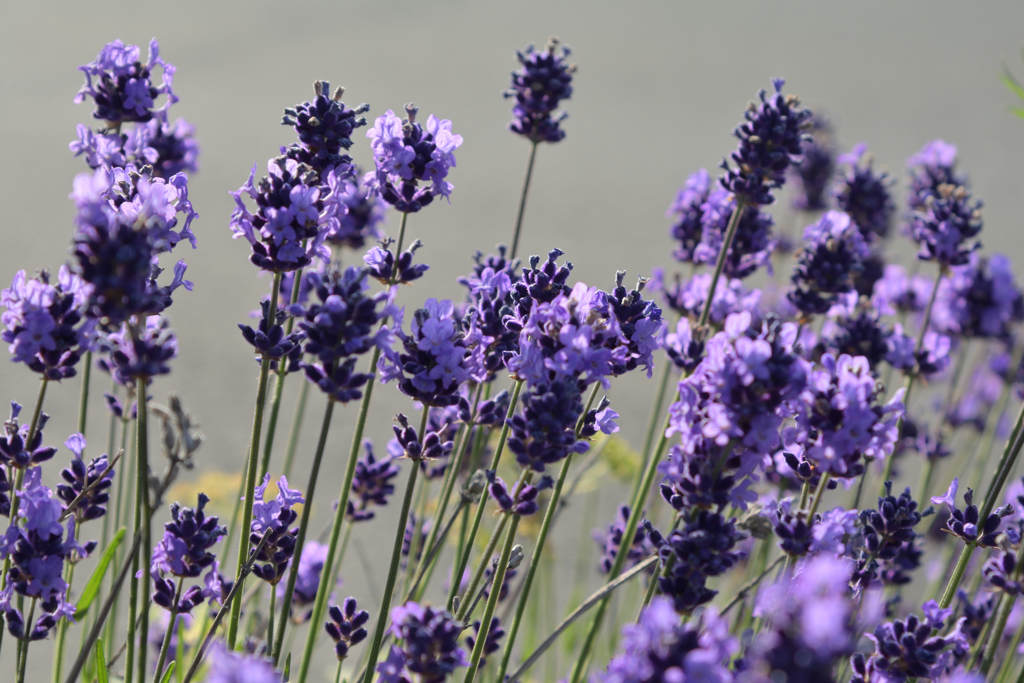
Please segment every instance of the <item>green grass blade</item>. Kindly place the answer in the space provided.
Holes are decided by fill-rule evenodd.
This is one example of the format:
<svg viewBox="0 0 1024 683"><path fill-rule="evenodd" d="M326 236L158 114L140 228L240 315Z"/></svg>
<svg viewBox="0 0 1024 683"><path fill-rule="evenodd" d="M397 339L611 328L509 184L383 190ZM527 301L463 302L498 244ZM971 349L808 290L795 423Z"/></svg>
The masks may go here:
<svg viewBox="0 0 1024 683"><path fill-rule="evenodd" d="M121 527L105 550L84 589L77 605L75 615L76 621L82 618L87 612L98 593L107 570L110 565L115 552L125 536L125 528Z"/></svg>

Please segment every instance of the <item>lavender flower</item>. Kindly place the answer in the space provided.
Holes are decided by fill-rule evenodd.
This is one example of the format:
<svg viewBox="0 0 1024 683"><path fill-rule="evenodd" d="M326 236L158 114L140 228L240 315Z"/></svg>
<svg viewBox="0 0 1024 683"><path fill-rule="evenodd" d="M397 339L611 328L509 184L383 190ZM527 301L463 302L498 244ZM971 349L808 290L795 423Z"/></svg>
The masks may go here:
<svg viewBox="0 0 1024 683"><path fill-rule="evenodd" d="M378 246L374 246L363 256L363 260L367 267L370 275L385 285L390 286L393 279L395 284L408 284L420 278L431 267L426 264L413 264L413 259L417 250L423 246L422 242L417 239L403 252L399 256L396 264L394 255L389 248L393 241L390 237L380 241Z"/></svg>
<svg viewBox="0 0 1024 683"><path fill-rule="evenodd" d="M722 166L725 173L720 179L721 184L746 205L766 205L774 201L771 191L783 185L787 169L792 165L800 163L803 143L808 136L804 132L810 125L811 112L800 108L798 99L795 95L784 96L780 94L785 80L776 78L772 81L775 92L770 95L762 89L759 94L760 102L751 102L744 115L745 121L734 130L734 134L740 141L738 149L729 156L738 168L734 169L723 159Z"/></svg>
<svg viewBox="0 0 1024 683"><path fill-rule="evenodd" d="M363 104L354 109L348 108L341 100L345 88L338 87L331 95L329 81L314 81L315 99L286 109L281 123L295 128L299 142L281 150L286 156L312 168L319 174L330 168L340 169L353 161L346 152L352 144L351 135L357 128L366 125L366 119L359 115L369 110L369 104Z"/></svg>
<svg viewBox="0 0 1024 683"><path fill-rule="evenodd" d="M147 165L152 168L154 177L167 180L180 173L194 173L198 171L199 146L196 140L194 127L184 119L178 118L172 124L160 118L154 118L144 124L137 124L124 138L124 152L139 166ZM106 161L101 165L114 166L125 165L116 163L117 159L99 152L96 159L87 156L87 163L94 168L102 164L93 161Z"/></svg>
<svg viewBox="0 0 1024 683"><path fill-rule="evenodd" d="M63 444L75 455L69 467L61 471L61 477L67 483L56 486L57 495L65 503L65 508L88 488L89 492L82 500L77 503L73 513L77 524L102 517L106 512L106 505L110 500L109 491L115 471L104 474L109 466L107 454L94 458L87 466L82 456L87 442L82 434L77 433L70 436Z"/></svg>
<svg viewBox="0 0 1024 683"><path fill-rule="evenodd" d="M505 635L505 631L500 627L500 618L496 616L491 619L490 627L487 632L487 636L478 667L483 668L486 664L486 657L496 652L501 649L500 640ZM465 641L468 649L472 651L479 636L481 623L479 619L473 622L473 634L466 637Z"/></svg>
<svg viewBox="0 0 1024 683"><path fill-rule="evenodd" d="M1016 560L1015 553L1010 551L999 551L985 562L982 570L985 580L996 590L1012 595L1018 595L1024 592L1024 586L1021 582Z"/></svg>
<svg viewBox="0 0 1024 683"><path fill-rule="evenodd" d="M962 631L963 617L947 635L939 635L952 615L953 609L941 609L933 599L923 605L924 620L913 614L903 620L898 620L877 626L872 634L866 635L875 645L875 653L868 658L858 652L851 659L853 672L852 683L865 683L902 682L914 678L934 679L945 672L953 654L952 649L968 649L968 643Z"/></svg>
<svg viewBox="0 0 1024 683"><path fill-rule="evenodd" d="M63 506L41 482L41 469L36 467L27 470L24 487L19 493L21 504L19 515L26 521L23 526L12 523L0 544L0 556L11 559L10 569L5 579L7 588L0 592L0 607L4 612L8 630L15 637L36 640L43 639L62 617L74 618L75 606L66 601L67 585L63 578L64 562L80 559L85 556L85 550L75 542L75 519L68 519L66 541L65 530L59 522ZM41 614L27 631L23 616L11 603L14 591L24 597L38 598Z"/></svg>
<svg viewBox="0 0 1024 683"><path fill-rule="evenodd" d="M844 355L865 357L873 371L877 372L881 363L890 356L890 341L893 334L892 328L881 322L878 312L870 305L867 299L861 298L854 292L837 296L837 303L828 311L827 318L822 328L822 333L819 345L821 349L835 357Z"/></svg>
<svg viewBox="0 0 1024 683"><path fill-rule="evenodd" d="M468 350L464 336L454 316L454 304L449 300L439 301L431 297L413 316L410 336L401 331L400 319L395 321L394 330L403 347L401 352L386 349L378 364L383 384L396 379L401 392L429 406L449 406L458 404L460 386L469 379L480 381L484 379L482 368L477 365Z"/></svg>
<svg viewBox="0 0 1024 683"><path fill-rule="evenodd" d="M329 549L327 545L322 544L312 539L307 539L299 559L299 567L292 599L292 607L293 613L299 608L312 606L320 586L323 569ZM297 623L302 623L310 618L312 610L308 610L305 614L293 614L293 619ZM286 583L277 583L277 594L279 598L283 597L286 589Z"/></svg>
<svg viewBox="0 0 1024 683"><path fill-rule="evenodd" d="M256 555L253 567L253 574L272 585L277 584L283 577L287 566L295 551L295 540L298 533L298 527L288 528L299 516L292 506L306 502L298 490L289 489L287 480L283 475L278 482L278 494L272 501L264 501L264 496L270 477L269 472L264 478L263 483L255 489L250 534L250 544L253 551L266 539L262 547Z"/></svg>
<svg viewBox="0 0 1024 683"><path fill-rule="evenodd" d="M981 201L975 199L964 186L940 185L935 195L930 195L923 206L915 210L911 218L910 229L911 238L919 244L918 259L926 261L935 261L941 266L945 267L962 265L968 262L970 254L980 246L975 239L982 229Z"/></svg>
<svg viewBox="0 0 1024 683"><path fill-rule="evenodd" d="M252 656L248 656L230 651L218 642L210 651L210 669L205 680L209 683L282 683L283 680L274 668L270 661Z"/></svg>
<svg viewBox="0 0 1024 683"><path fill-rule="evenodd" d="M712 277L711 273L699 273L683 282L677 273L671 287L665 284L663 270L655 268L652 272L650 287L656 291L661 291L666 305L681 315L698 319L706 303ZM762 292L758 289L747 289L740 279L720 279L716 288L709 319L717 325L721 325L730 314L748 311L755 319L761 317L761 302Z"/></svg>
<svg viewBox="0 0 1024 683"><path fill-rule="evenodd" d="M268 161L268 174L254 184L257 168L254 164L247 182L237 191L231 193L236 205L231 217L231 228L234 238L244 237L251 247L250 261L259 268L275 272L293 271L309 265L315 256L329 261L329 251L323 243L326 237L336 226L335 205L329 201L330 197L329 175L340 171L330 170L327 178L322 178L314 168L283 156ZM247 195L256 205L255 213L249 211L242 195Z"/></svg>
<svg viewBox="0 0 1024 683"><path fill-rule="evenodd" d="M462 320L470 322L476 347L475 351L487 373L487 381L491 381L504 366L504 354L518 351L518 333L505 325L504 318L511 313L513 285L519 280L516 270L519 260L510 261L505 258L506 248L502 245L498 245L498 255L484 255L478 251L474 256L475 264L472 275L458 278L458 282L469 290L468 299Z"/></svg>
<svg viewBox="0 0 1024 683"><path fill-rule="evenodd" d="M701 168L688 177L683 187L678 191L675 199L665 215L675 220L669 230L670 237L678 244L673 253L673 257L679 262L693 262L695 250L702 240L704 208L711 186L711 179L706 169Z"/></svg>
<svg viewBox="0 0 1024 683"><path fill-rule="evenodd" d="M949 144L939 138L925 144L918 152L907 159L907 164L910 180L908 202L912 211L925 206L928 197L933 197L939 194L939 187L946 184L957 186L966 185L967 181L966 175L956 170L957 149L955 145Z"/></svg>
<svg viewBox="0 0 1024 683"><path fill-rule="evenodd" d="M628 505L623 504L618 507L616 518L605 530L594 530L591 537L599 544L601 551L601 557L599 563L599 570L604 574L609 573L618 554L622 549L625 529L630 513L630 509ZM655 548L648 538L644 528L638 528L626 551L628 555L624 570L634 566L646 557L654 552Z"/></svg>
<svg viewBox="0 0 1024 683"><path fill-rule="evenodd" d="M300 369L305 335L302 331L285 335L284 324L290 315L284 310L276 310L274 323L269 322L270 308L270 301L266 300L261 303L261 319L256 329L246 325L238 324L244 338L257 352L256 359L259 363L263 359L270 361L272 371L277 369L281 363L285 372L294 372Z"/></svg>
<svg viewBox="0 0 1024 683"><path fill-rule="evenodd" d="M395 487L391 480L399 474L399 468L395 463L395 458L388 454L380 460L375 460L370 439L364 441L365 458L357 461L346 514L350 521L363 521L375 518L375 512L369 508L373 506L383 506L387 504L388 497L394 493Z"/></svg>
<svg viewBox="0 0 1024 683"><path fill-rule="evenodd" d="M95 103L94 118L107 121L116 129L124 121L146 122L155 116L163 118L171 104L178 101L171 87L175 68L159 57L159 47L155 38L150 41L147 63L141 63L139 46L127 45L117 40L104 46L94 62L78 67L85 75L85 83L76 96L74 102L81 103L89 96ZM156 85L152 71L156 66L162 69L161 82ZM154 109L154 100L161 95L166 95L165 103L161 107Z"/></svg>
<svg viewBox="0 0 1024 683"><path fill-rule="evenodd" d="M1014 508L1009 503L991 512L985 520L981 520L978 507L973 504L973 490L969 488L963 496L966 506L963 511L958 508L955 500L958 489L958 478L954 478L945 494L931 498L932 503L945 505L950 513L943 531L964 541L982 547L996 548L1002 520L1014 513Z"/></svg>
<svg viewBox="0 0 1024 683"><path fill-rule="evenodd" d="M838 211L829 211L815 224L804 229L804 246L799 253L791 280L794 286L787 296L790 302L806 315L825 313L836 300L836 296L854 290L854 279L861 270L869 252L863 237L848 215Z"/></svg>
<svg viewBox="0 0 1024 683"><path fill-rule="evenodd" d="M1024 297L1014 277L1010 260L1005 255L997 254L986 259L972 253L966 264L950 269L950 276L940 283L930 323L937 331L953 336L972 338L995 338L1003 340L1009 339L1013 326L1024 319Z"/></svg>
<svg viewBox="0 0 1024 683"><path fill-rule="evenodd" d="M80 278L91 285L87 315L104 320L108 326L116 326L133 315L158 314L171 305L171 295L179 286L191 291L193 283L183 278L187 265L181 260L174 266L174 277L170 284L160 287L156 282L162 271L158 264L158 254L171 250L183 240L188 240L195 249L196 239L189 226L196 216L187 195L187 180L183 174L174 175L167 181L148 178L130 165L124 169L98 169L91 175L83 174L76 177L72 197L78 209L77 228L72 251ZM184 225L176 232L178 213L184 214Z"/></svg>
<svg viewBox="0 0 1024 683"><path fill-rule="evenodd" d="M441 683L458 667L464 667L470 665L466 653L459 645L461 626L449 613L412 602L391 609L391 624L389 630L398 643L392 646L388 660L380 664L376 670L382 674L381 680L390 683L408 679L402 677L405 672L418 675L423 683Z"/></svg>
<svg viewBox="0 0 1024 683"><path fill-rule="evenodd" d="M851 623L855 608L848 595L847 583L851 564L845 560L819 556L799 563L795 575L787 575L780 581L764 588L757 597L754 613L770 625L767 630L757 635L737 667L739 672L735 680L739 683L765 683L776 680L815 682L834 681L833 670L837 659L852 652L856 643Z"/></svg>
<svg viewBox="0 0 1024 683"><path fill-rule="evenodd" d="M853 575L853 583L859 587L865 588L877 581L887 585L906 585L912 580L908 574L918 567L923 553L919 546L921 536L914 530L924 517L935 512L931 507L922 512L918 510L918 504L911 496L909 487L897 497L892 495L890 482L885 482L886 497L879 497L877 509L865 509L860 514L863 543Z"/></svg>
<svg viewBox="0 0 1024 683"><path fill-rule="evenodd" d="M511 490L506 484L494 471L488 470L486 474L489 485L489 491L493 500L504 513L522 516L528 516L536 513L539 508L537 499L541 491L550 488L554 485L553 478L546 476L542 477L536 484L526 484L519 491Z"/></svg>
<svg viewBox="0 0 1024 683"><path fill-rule="evenodd" d="M843 212L847 213L860 230L863 237L869 243L887 237L895 207L888 190L896 180L883 171L876 173L872 167L872 157L867 152L867 144L859 143L847 154L839 157L838 161L845 166L843 173L839 175L833 191L837 207Z"/></svg>
<svg viewBox="0 0 1024 683"><path fill-rule="evenodd" d="M133 385L137 378L148 380L156 376L170 373L168 362L177 355L177 341L166 319L161 316L148 316L145 321L145 327L134 328L125 323L118 333L107 335L106 339L111 345L110 364L115 380L125 386Z"/></svg>
<svg viewBox="0 0 1024 683"><path fill-rule="evenodd" d="M327 244L333 247L345 246L355 250L363 248L367 240L383 238L380 226L385 220L385 203L360 181L360 171L355 169L352 177L348 179L336 174L328 176L328 183L331 187L331 200L339 205L336 213L337 223L327 235L325 240Z"/></svg>
<svg viewBox="0 0 1024 683"><path fill-rule="evenodd" d="M36 278L27 279L24 270L18 272L10 287L0 292L0 304L7 309L0 317L0 321L8 328L0 334L0 339L9 343L13 361L25 363L30 369L53 381L75 376L75 367L83 352L91 350L96 321L83 316L90 294L90 287L79 277L71 273L67 266L61 266L56 285L50 285L48 272L42 271Z"/></svg>
<svg viewBox="0 0 1024 683"><path fill-rule="evenodd" d="M427 537L433 525L433 520L426 518L418 518L415 513L410 513L404 531L401 555L405 558L411 557L417 562L422 558ZM407 559L403 559L401 565L404 570L407 565Z"/></svg>
<svg viewBox="0 0 1024 683"><path fill-rule="evenodd" d="M335 643L335 653L339 661L346 658L351 647L363 641L367 635L367 631L363 626L369 621L369 613L364 610L359 610L355 598L347 597L341 605L330 605L328 612L330 620L325 623L325 629Z"/></svg>
<svg viewBox="0 0 1024 683"><path fill-rule="evenodd" d="M446 179L449 169L456 165L454 150L462 145L463 137L451 133L451 120L439 120L433 114L428 117L425 131L415 119L418 109L410 103L406 107L407 119L403 121L390 110L376 120L373 126L368 132L377 170L364 176L367 186L377 195L403 213L414 213L431 203L435 196L449 197L453 187ZM430 182L429 186L419 187L420 182Z"/></svg>
<svg viewBox="0 0 1024 683"><path fill-rule="evenodd" d="M548 385L528 389L521 398L522 410L512 417L509 423L510 429L507 446L516 456L517 462L524 467L528 467L542 473L548 465L559 462L571 453L584 453L589 447L585 441L577 440L575 433L576 422L583 411L583 405L578 385L576 381L556 381Z"/></svg>
<svg viewBox="0 0 1024 683"><path fill-rule="evenodd" d="M58 449L51 447L42 446L43 436L43 430L49 417L46 413L41 413L35 432L29 441L29 434L30 424L19 424L18 420L22 407L18 402L11 401L11 418L4 423L4 436L0 436L0 460L10 468L23 469L46 461L52 458Z"/></svg>
<svg viewBox="0 0 1024 683"><path fill-rule="evenodd" d="M297 326L306 334L304 353L316 356L318 362L302 364L308 380L319 386L332 400L344 403L362 397L362 386L371 378L370 374L354 372L357 356L364 354L375 346L386 346L391 334L385 329L375 330L379 322L389 315L392 309L384 305L389 295L385 292L369 295L366 269L350 267L343 271L333 270L324 275L312 271L305 276L317 295L318 302L303 306L297 304L290 309L291 315L302 316Z"/></svg>
<svg viewBox="0 0 1024 683"><path fill-rule="evenodd" d="M898 437L897 424L903 410L901 389L883 406L878 401L881 392L866 358L842 355L837 359L826 353L821 359L822 369L812 371L809 381L806 407L797 418L795 427L786 430L785 449L800 453L820 470L829 472L838 477L858 477L864 469L861 459L880 460L891 455Z"/></svg>
<svg viewBox="0 0 1024 683"><path fill-rule="evenodd" d="M210 550L227 532L226 527L218 525L219 517L205 515L204 508L209 498L200 492L197 508L181 508L178 503L172 503L170 510L172 520L164 524L164 535L153 550L151 563L155 589L152 597L154 602L164 608L183 614L190 613L194 607L202 603L206 596L205 591L194 585L184 591L175 609L175 584L167 575L183 578L198 578L204 570L212 566L216 557Z"/></svg>
<svg viewBox="0 0 1024 683"><path fill-rule="evenodd" d="M647 522L643 523L650 543L657 549L663 571L658 584L661 593L671 598L677 612L688 614L695 608L712 600L717 592L706 587L707 578L724 574L747 555L743 551L735 550L737 543L747 535L735 528L735 520L728 520L718 513L701 510L680 530L672 531L666 539Z"/></svg>
<svg viewBox="0 0 1024 683"><path fill-rule="evenodd" d="M515 104L511 113L516 117L509 125L509 130L536 143L543 142L556 143L566 136L559 124L568 116L565 112L556 112L561 100L570 98L572 91L572 78L577 66L566 63L571 51L555 38L551 38L545 50L538 51L531 45L522 51L517 51L517 59L523 65L521 70L512 72L510 89L503 93L506 98L515 98Z"/></svg>
<svg viewBox="0 0 1024 683"><path fill-rule="evenodd" d="M808 138L803 139L802 150L802 163L789 167L789 174L794 184L793 207L807 212L827 209L828 189L835 169L837 153L833 128L830 122L818 113L810 117L810 125L808 129Z"/></svg>
<svg viewBox="0 0 1024 683"><path fill-rule="evenodd" d="M637 624L629 623L622 628L621 652L610 661L605 672L599 674L592 680L602 683L655 683L665 681L699 681L703 683L730 683L734 678L727 667L729 659L740 649L737 641L729 635L728 625L712 608L703 613L700 626L687 625L678 618L669 599L656 596L643 611Z"/></svg>
<svg viewBox="0 0 1024 683"><path fill-rule="evenodd" d="M934 283L923 275L917 275L909 276L901 265L890 264L885 266L882 278L877 281L874 286L872 296L873 303L880 312L888 314L900 313L922 313L925 309Z"/></svg>
<svg viewBox="0 0 1024 683"><path fill-rule="evenodd" d="M747 207L740 219L722 271L725 276L732 278L746 278L762 266L766 266L771 274L771 255L775 248L776 243L772 236L773 220L770 215L761 211L756 205ZM716 186L711 189L705 202L702 206L702 231L700 243L695 246L693 253L693 262L711 265L716 264L733 213L737 204L737 197L722 187Z"/></svg>

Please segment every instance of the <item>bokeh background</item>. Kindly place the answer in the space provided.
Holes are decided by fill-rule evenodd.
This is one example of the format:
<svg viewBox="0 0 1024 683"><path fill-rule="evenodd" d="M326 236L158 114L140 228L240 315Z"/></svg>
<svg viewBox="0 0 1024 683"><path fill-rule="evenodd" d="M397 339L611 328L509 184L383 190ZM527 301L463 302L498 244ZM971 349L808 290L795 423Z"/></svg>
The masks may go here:
<svg viewBox="0 0 1024 683"><path fill-rule="evenodd" d="M187 483L210 471L237 471L246 453L257 367L237 330L270 286L247 261L247 245L230 239L231 191L294 136L278 122L283 108L310 98L315 78L346 86L346 103L370 102L372 117L410 101L452 123L465 140L450 178L455 186L451 204L439 202L409 219L410 238L422 238L429 274L401 293L401 302L414 308L430 297L462 297L456 278L470 269L472 253L509 240L529 144L507 132L510 103L502 98L517 49L555 35L572 48L578 68L565 141L539 150L520 254L542 254L556 246L565 251L577 279L608 288L617 269L627 270L629 280L671 262L665 210L686 176L700 166L713 167L735 146L731 132L748 101L776 75L811 108L829 112L844 148L867 141L879 164L901 178L905 157L938 136L956 144L975 193L985 200L984 248L1024 256L1020 234L1024 122L1007 112L1013 100L997 79L1004 62L1023 75L1024 5L1013 2L704 3L660 2L319 2L32 3L0 2L0 138L5 161L0 167L0 283L8 283L18 269L57 268L67 257L73 211L66 194L85 165L67 152L78 122L90 122L90 107L71 103L83 79L75 67L92 60L103 44L117 38L144 47L156 35L164 58L178 67L174 85L181 100L172 113L194 123L202 149L201 170L190 182L200 248L184 254L195 292L180 292L168 314L177 331L180 351L173 374L156 382L155 397L176 391L207 434L198 470L182 475ZM581 529L606 524L620 491L611 485L574 507L553 556L568 566L577 542L591 543ZM627 440L639 446L654 383L638 376L617 381L612 396ZM328 517L323 501L337 493L356 409L337 410L319 491L321 519ZM50 391L48 440L58 442L73 429L79 384L73 379ZM392 415L408 405L392 385L377 390L367 434L384 446ZM0 362L0 399L32 404L37 383L22 366ZM356 562L347 562L345 595L374 590ZM89 419L89 437L104 442L106 415L95 401ZM305 433L295 482L303 487L314 436ZM364 166L372 159L361 129L351 153ZM286 429L298 381L287 385L281 429ZM376 531L355 537L373 564ZM785 196L775 208L777 224L792 222ZM314 430L321 405L314 401L306 425ZM567 586L553 597L568 600Z"/></svg>

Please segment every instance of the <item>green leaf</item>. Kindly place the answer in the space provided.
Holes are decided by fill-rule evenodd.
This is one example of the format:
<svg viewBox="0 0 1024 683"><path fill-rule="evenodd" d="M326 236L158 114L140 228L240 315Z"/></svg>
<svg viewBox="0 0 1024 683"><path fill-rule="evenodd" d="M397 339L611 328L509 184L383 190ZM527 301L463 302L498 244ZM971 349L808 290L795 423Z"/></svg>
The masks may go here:
<svg viewBox="0 0 1024 683"><path fill-rule="evenodd" d="M1020 107L1011 107L1011 112L1024 120L1024 108Z"/></svg>
<svg viewBox="0 0 1024 683"><path fill-rule="evenodd" d="M164 673L161 679L161 683L169 683L176 666L176 662L172 661L167 668Z"/></svg>
<svg viewBox="0 0 1024 683"><path fill-rule="evenodd" d="M105 550L84 589L77 605L75 615L75 621L79 620L85 615L98 593L103 579L110 564L116 550L125 536L125 528L121 527L117 532Z"/></svg>
<svg viewBox="0 0 1024 683"><path fill-rule="evenodd" d="M97 679L98 683L109 683L109 676L105 656L104 648L102 639L97 639L95 646L95 654L97 673Z"/></svg>
<svg viewBox="0 0 1024 683"><path fill-rule="evenodd" d="M291 655L290 651L286 657L285 665L283 671L283 681L287 682L290 678Z"/></svg>
<svg viewBox="0 0 1024 683"><path fill-rule="evenodd" d="M1008 68L1004 66L1004 71L1000 78L1006 87L1021 100L1024 101L1024 88L1014 77L1010 72Z"/></svg>

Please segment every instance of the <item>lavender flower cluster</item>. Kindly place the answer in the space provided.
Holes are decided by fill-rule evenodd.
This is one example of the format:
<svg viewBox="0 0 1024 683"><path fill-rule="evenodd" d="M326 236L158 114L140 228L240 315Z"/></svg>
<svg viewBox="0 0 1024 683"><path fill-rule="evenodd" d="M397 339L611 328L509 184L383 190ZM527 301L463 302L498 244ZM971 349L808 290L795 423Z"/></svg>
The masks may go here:
<svg viewBox="0 0 1024 683"><path fill-rule="evenodd" d="M448 119L389 110L370 123L323 79L315 83L313 100L284 109L283 123L297 135L235 192L229 230L272 283L252 325L238 325L259 367L253 426L236 496L190 492L196 507L180 505L175 480L192 467L203 439L177 395L160 405L149 394L178 352L166 313L180 287L191 290L183 260L161 285L161 256L196 238L188 186L199 152L190 123L169 120L174 72L153 40L145 63L138 48L113 41L87 66L77 102L92 101L98 129L82 125L70 147L91 169L73 180L73 257L56 274L18 272L0 297L10 358L38 376L41 390L28 418L15 400L0 439L0 515L9 520L0 540L0 608L18 683L26 681L29 645L54 635L54 680L132 680L282 683L318 680L317 645L333 643L332 680L393 683L539 680L535 662L545 660L544 680L644 683L904 682L999 683L1023 677L1024 481L1019 472L1024 410L1008 419L1024 396L1024 297L1008 257L981 251L982 214L951 144L933 140L908 160L909 194L903 203L863 142L840 156L836 127L774 81L745 111L719 178L702 168L688 177L669 208L672 254L690 273L614 274L608 290L577 281L562 249L516 258L532 170L541 142L561 142L575 74L568 49L553 39L544 50L523 49L506 96L514 100L510 130L532 143L512 246L474 255L461 301L407 294L403 285L428 278L414 216L454 192L455 151L464 143ZM587 498L608 472L633 480L629 494L579 549L581 579L590 565L602 587L587 599L573 590L571 612L557 628L545 611L553 607L552 530L567 505ZM81 374L80 429L63 443L72 456L49 488L46 394ZM657 382L644 451L636 456L619 433L616 388L634 370ZM92 365L110 375L108 452L93 456L84 435ZM364 434L377 380L408 399L382 449ZM312 386L324 412L311 462L294 457ZM339 597L368 532L373 534L371 592ZM303 374L288 441L276 442L286 381ZM338 496L315 496L325 466L342 473ZM373 170L358 169L353 134L364 126ZM333 415L359 403L345 418L351 449L340 456ZM796 220L805 224L797 250L775 228ZM788 180L793 192L785 221L772 206ZM917 266L899 264L900 237L916 245ZM397 238L383 232L389 205L399 214ZM306 486L292 489L297 461L309 467ZM95 572L84 584L75 567L91 556ZM165 469L151 455L157 419ZM66 642L72 627L82 634L77 657ZM624 626L603 623L625 607ZM615 482L599 494L625 495ZM568 631L572 646L551 648Z"/></svg>

